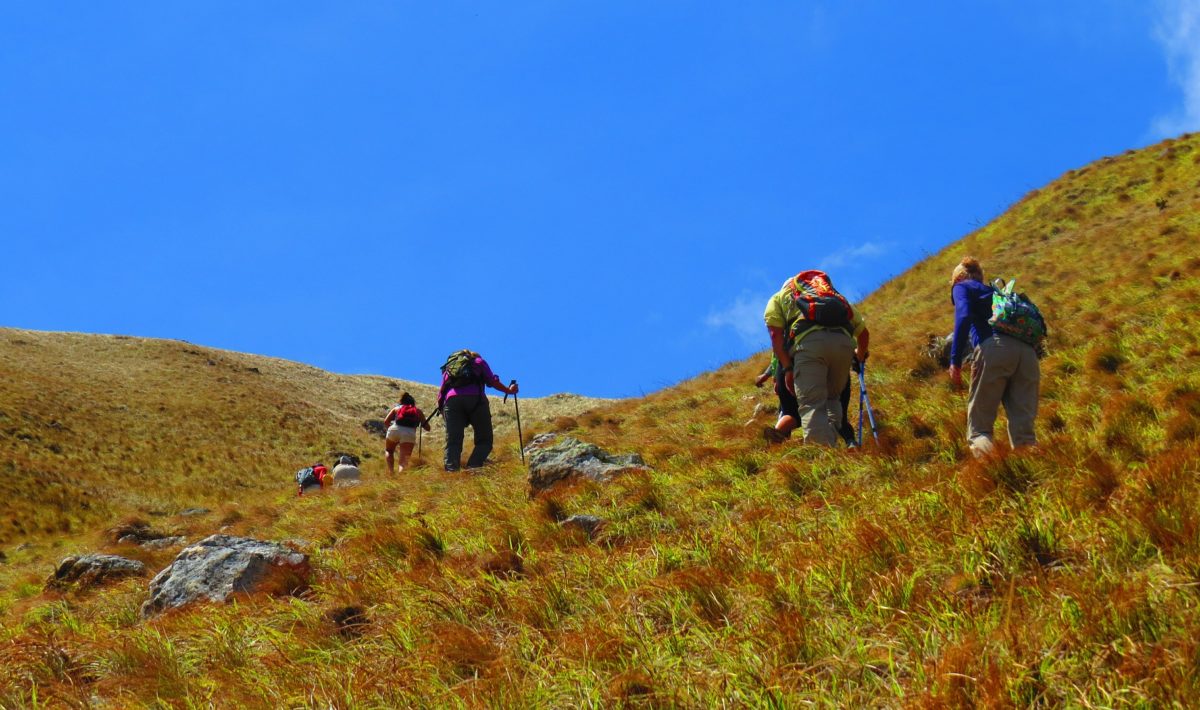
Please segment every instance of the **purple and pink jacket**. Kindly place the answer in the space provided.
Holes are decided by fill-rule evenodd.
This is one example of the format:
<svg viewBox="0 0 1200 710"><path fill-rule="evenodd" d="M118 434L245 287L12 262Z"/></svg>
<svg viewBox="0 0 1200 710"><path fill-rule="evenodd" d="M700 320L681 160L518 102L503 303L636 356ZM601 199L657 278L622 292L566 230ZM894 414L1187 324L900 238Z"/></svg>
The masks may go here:
<svg viewBox="0 0 1200 710"><path fill-rule="evenodd" d="M444 372L437 402L440 407L448 398L461 395L471 395L480 396L485 395L485 385L491 385L495 387L502 387L500 378L492 372L487 362L481 357L476 357L474 361L474 369L480 378L481 382L454 387L449 387L449 374Z"/></svg>

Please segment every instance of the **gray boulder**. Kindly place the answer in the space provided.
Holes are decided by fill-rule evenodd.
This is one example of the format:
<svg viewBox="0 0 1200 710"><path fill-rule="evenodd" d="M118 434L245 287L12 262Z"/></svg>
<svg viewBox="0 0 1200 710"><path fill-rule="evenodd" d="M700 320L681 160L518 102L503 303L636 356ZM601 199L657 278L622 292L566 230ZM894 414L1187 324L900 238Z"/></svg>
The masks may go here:
<svg viewBox="0 0 1200 710"><path fill-rule="evenodd" d="M529 481L531 490L535 493L545 490L560 481L568 479L583 478L598 482L605 482L622 473L634 470L649 470L641 456L635 453L620 455L612 455L596 446L569 436L551 433L538 436L526 447L525 452L529 467Z"/></svg>
<svg viewBox="0 0 1200 710"><path fill-rule="evenodd" d="M152 579L149 586L150 597L141 608L142 618L149 618L163 611L201 600L224 602L236 593L290 593L306 586L311 571L308 556L276 543L226 535L213 535L182 550L172 563Z"/></svg>
<svg viewBox="0 0 1200 710"><path fill-rule="evenodd" d="M115 555L93 554L63 558L58 565L54 573L47 582L47 588L56 589L85 589L111 581L132 576L143 576L148 572L142 562Z"/></svg>

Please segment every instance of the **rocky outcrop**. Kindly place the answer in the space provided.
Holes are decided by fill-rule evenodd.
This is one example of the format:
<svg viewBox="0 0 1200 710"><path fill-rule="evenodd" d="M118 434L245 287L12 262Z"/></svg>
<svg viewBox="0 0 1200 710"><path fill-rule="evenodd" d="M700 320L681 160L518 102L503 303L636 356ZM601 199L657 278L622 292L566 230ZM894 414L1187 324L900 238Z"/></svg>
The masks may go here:
<svg viewBox="0 0 1200 710"><path fill-rule="evenodd" d="M529 467L529 484L534 494L547 489L560 481L581 478L598 482L605 482L622 473L634 470L649 470L642 457L635 453L614 456L592 444L581 441L573 437L557 434L545 434L535 438L526 448L525 452Z"/></svg>
<svg viewBox="0 0 1200 710"><path fill-rule="evenodd" d="M133 576L143 576L148 572L142 562L115 555L93 554L63 558L58 565L54 573L47 582L46 588L60 590L72 588L79 590L90 588L107 582Z"/></svg>
<svg viewBox="0 0 1200 710"><path fill-rule="evenodd" d="M182 550L172 563L149 582L150 597L142 606L141 613L144 618L200 600L223 602L238 593L266 593L283 594L292 593L306 586L312 570L307 556L277 543L226 535L213 535Z"/></svg>

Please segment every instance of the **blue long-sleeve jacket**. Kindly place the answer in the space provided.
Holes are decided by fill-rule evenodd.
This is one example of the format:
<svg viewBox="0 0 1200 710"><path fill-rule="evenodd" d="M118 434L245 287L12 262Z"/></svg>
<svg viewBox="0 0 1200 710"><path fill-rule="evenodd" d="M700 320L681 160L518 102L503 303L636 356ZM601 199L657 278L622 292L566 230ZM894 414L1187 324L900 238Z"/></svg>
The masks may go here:
<svg viewBox="0 0 1200 710"><path fill-rule="evenodd" d="M963 358L970 348L977 346L981 340L990 337L993 331L988 322L992 314L992 296L995 290L990 286L973 279L967 279L952 286L952 299L955 309L955 322L950 355L951 363L955 366L960 366Z"/></svg>

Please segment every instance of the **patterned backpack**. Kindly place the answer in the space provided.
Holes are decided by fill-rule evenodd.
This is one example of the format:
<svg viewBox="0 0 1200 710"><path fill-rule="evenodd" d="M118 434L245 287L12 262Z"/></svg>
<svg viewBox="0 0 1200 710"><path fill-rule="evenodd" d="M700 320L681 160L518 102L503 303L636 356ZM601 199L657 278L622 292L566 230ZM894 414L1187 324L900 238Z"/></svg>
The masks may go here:
<svg viewBox="0 0 1200 710"><path fill-rule="evenodd" d="M811 270L799 273L791 282L791 286L793 301L803 317L791 325L789 336L792 341L798 336L814 327L844 328L848 331L853 318L853 310L847 299L834 289L828 276L823 271Z"/></svg>
<svg viewBox="0 0 1200 710"><path fill-rule="evenodd" d="M1041 357L1044 353L1044 342L1048 331L1044 318L1035 304L1023 293L1014 293L1013 288L1016 279L1008 281L1006 285L1001 278L993 282L992 316L988 321L995 331L1009 335L1033 346Z"/></svg>

